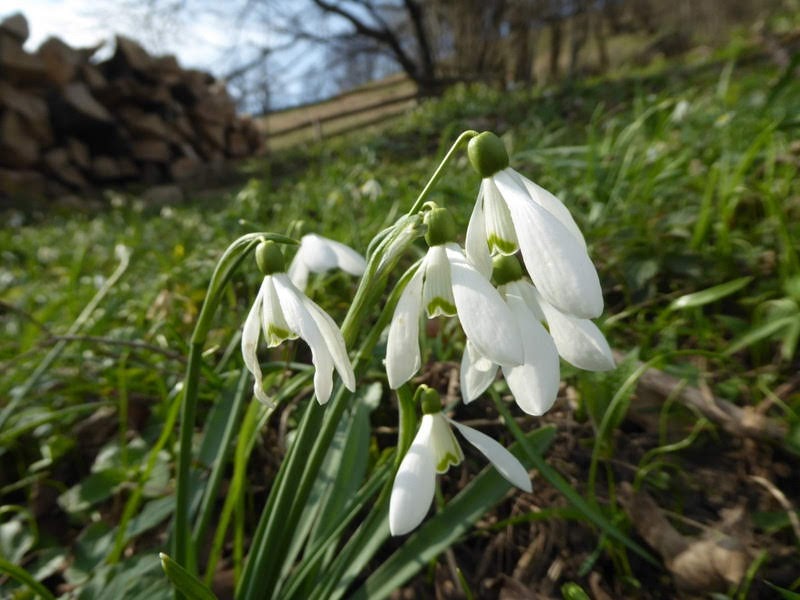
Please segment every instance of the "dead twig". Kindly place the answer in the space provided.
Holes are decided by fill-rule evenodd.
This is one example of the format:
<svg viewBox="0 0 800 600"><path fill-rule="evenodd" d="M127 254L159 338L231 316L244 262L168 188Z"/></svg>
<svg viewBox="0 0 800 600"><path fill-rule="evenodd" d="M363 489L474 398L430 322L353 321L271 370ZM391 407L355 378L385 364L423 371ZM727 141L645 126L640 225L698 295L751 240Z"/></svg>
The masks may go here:
<svg viewBox="0 0 800 600"><path fill-rule="evenodd" d="M65 342L86 342L107 345L115 345L147 350L177 361L185 362L186 358L182 354L141 341L117 339L107 337L86 335L60 335L52 336L43 342L43 345L48 345L54 342L64 341Z"/></svg>
<svg viewBox="0 0 800 600"><path fill-rule="evenodd" d="M800 544L800 520L794 507L791 502L780 489L767 479L761 476L754 476L750 476L750 479L765 488L785 510L793 529L795 536Z"/></svg>
<svg viewBox="0 0 800 600"><path fill-rule="evenodd" d="M666 398L673 394L676 401L696 411L719 426L731 435L774 443L783 444L788 431L786 425L780 421L758 413L753 407L740 407L726 400L713 396L707 388L705 392L695 387L686 386L684 381L654 368L649 368L639 379L636 389L648 391L660 397ZM615 357L618 361L622 355L615 351Z"/></svg>

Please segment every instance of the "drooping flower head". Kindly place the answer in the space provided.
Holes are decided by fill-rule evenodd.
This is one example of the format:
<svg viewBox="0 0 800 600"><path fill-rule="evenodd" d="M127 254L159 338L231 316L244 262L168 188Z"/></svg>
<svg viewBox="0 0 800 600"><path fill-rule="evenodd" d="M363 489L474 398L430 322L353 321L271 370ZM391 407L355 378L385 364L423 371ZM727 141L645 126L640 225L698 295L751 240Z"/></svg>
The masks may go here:
<svg viewBox="0 0 800 600"><path fill-rule="evenodd" d="M469 223L466 240L466 255L487 277L491 272L491 254L511 255L519 250L529 274L538 291L547 302L562 312L580 318L594 318L602 314L603 300L598 275L588 255L584 238L566 207L552 194L521 175L509 166L508 156L502 141L489 131L472 138L468 147L470 162L483 179L477 201Z"/></svg>
<svg viewBox="0 0 800 600"><path fill-rule="evenodd" d="M520 331L524 347L524 363L517 366L501 365L506 381L519 407L528 414L541 415L551 408L556 398L560 380L559 355L572 365L585 370L603 371L615 368L610 347L598 327L588 319L582 319L563 313L548 303L531 283L524 278L522 269L516 257L500 255L494 259L494 278L498 286L498 291L510 309ZM498 365L486 357L472 344L468 342L462 358L461 373L462 397L467 404L482 394L495 378ZM541 323L546 322L550 332Z"/></svg>
<svg viewBox="0 0 800 600"><path fill-rule="evenodd" d="M436 474L446 472L452 466L460 464L464 456L451 427L457 429L461 435L490 461L504 478L514 485L528 492L532 490L530 479L525 468L509 451L490 437L470 427L457 423L444 414L438 392L424 385L419 388L417 395L421 400L423 416L417 433L401 463L394 481L390 497L389 514L390 531L392 535L402 535L413 530L421 523L428 511L433 500Z"/></svg>
<svg viewBox="0 0 800 600"><path fill-rule="evenodd" d="M363 275L366 265L366 261L360 254L345 244L314 234L305 234L301 239L300 247L289 265L288 276L299 290L305 290L308 282L309 273L323 273L335 268L339 268L348 273L357 276Z"/></svg>
<svg viewBox="0 0 800 600"><path fill-rule="evenodd" d="M389 329L386 357L386 368L390 388L395 389L410 379L421 367L419 332L420 317L423 311L431 318L438 316L458 316L467 338L482 354L500 365L520 365L523 361L523 347L511 312L493 286L466 258L460 247L453 242L455 229L449 211L434 206L426 217L428 229L426 236L429 249L413 276L409 280L398 301Z"/></svg>
<svg viewBox="0 0 800 600"><path fill-rule="evenodd" d="M245 365L255 378L254 393L257 399L270 406L274 405L263 389L263 378L257 355L259 337L262 332L269 348L274 347L289 339L302 338L308 345L312 354L312 361L315 367L314 384L317 401L321 404L328 402L332 389L332 374L334 367L341 377L344 385L353 392L355 388L355 378L342 335L334 321L315 303L299 291L285 272L283 256L277 244L271 241L262 241L256 249L256 260L264 278L254 303L244 323L241 345Z"/></svg>

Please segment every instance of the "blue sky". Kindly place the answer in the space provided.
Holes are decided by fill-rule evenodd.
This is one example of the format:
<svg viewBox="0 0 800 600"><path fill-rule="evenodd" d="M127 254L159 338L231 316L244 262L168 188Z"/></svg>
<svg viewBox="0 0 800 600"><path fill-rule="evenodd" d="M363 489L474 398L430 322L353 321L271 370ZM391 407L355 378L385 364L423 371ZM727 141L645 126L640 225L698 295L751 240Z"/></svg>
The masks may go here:
<svg viewBox="0 0 800 600"><path fill-rule="evenodd" d="M99 3L94 0L7 0L1 4L0 19L16 12L22 12L28 20L31 34L26 46L27 50L35 50L48 36L56 35L72 46L88 46L103 40L110 41L115 33L122 33L141 41L151 51L158 53L174 53L183 66L196 67L218 72L223 65L223 51L228 42L229 28L221 27L219 20L207 15L202 15L188 23L182 23L175 35L158 39L150 32L143 31L141 25L135 19L114 12L115 1Z"/></svg>
<svg viewBox="0 0 800 600"><path fill-rule="evenodd" d="M305 18L314 18L314 10L309 12L305 0L286 0L282 3L254 3L245 18L238 13L246 3L242 1L196 0L182 4L188 8L173 18L162 12L156 20L148 21L148 2L141 0L18 0L4 0L0 6L0 19L20 11L27 17L31 34L25 48L33 52L48 36L57 36L71 46L90 46L105 40L107 46L95 56L101 60L112 52L114 34L119 33L140 41L152 54L175 54L182 66L207 70L218 76L224 76L240 64L249 62L266 39L270 44L280 46L286 42L266 24L278 22L288 14L300 14ZM299 104L334 92L325 63L325 53L319 46L302 43L270 59L269 69L272 92L270 103L273 108ZM311 27L318 33L340 29L342 24L333 24L318 18ZM247 105L245 109L260 112L258 100L255 105ZM162 0L160 6L169 6L170 0Z"/></svg>

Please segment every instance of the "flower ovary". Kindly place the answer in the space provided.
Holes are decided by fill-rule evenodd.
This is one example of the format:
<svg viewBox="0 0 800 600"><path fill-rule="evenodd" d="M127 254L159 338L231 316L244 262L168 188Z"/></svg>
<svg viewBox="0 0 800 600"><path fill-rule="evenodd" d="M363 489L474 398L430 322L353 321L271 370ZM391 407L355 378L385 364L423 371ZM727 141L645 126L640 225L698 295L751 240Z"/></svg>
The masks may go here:
<svg viewBox="0 0 800 600"><path fill-rule="evenodd" d="M486 131L471 139L468 144L468 157L473 167L483 178L490 177L509 166L509 160L507 152L501 139L492 132Z"/></svg>

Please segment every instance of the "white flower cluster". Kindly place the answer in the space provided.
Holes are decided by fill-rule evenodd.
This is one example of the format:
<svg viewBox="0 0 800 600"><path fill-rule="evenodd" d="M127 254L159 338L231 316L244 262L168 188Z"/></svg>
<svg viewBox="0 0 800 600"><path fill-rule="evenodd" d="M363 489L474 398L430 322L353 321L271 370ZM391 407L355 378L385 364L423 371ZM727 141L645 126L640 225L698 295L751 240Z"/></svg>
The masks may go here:
<svg viewBox="0 0 800 600"><path fill-rule="evenodd" d="M461 394L466 404L481 396L501 370L518 406L528 414L541 415L554 404L560 380L559 356L580 369L599 371L615 368L610 348L601 332L590 319L600 316L604 305L599 280L582 235L568 210L555 196L508 167L508 157L499 138L485 132L472 139L469 148L470 161L483 178L467 231L465 250L458 245L450 213L433 205L426 214L428 252L410 276L399 298L389 327L385 363L389 385L394 390L409 381L421 369L420 326L421 317L457 316L467 337L461 367ZM296 336L306 340L314 357L316 398L322 405L330 397L334 367L349 390L356 382L341 334L330 317L302 293L309 273L338 267L357 276L364 271L365 261L351 248L315 235L306 235L287 276L280 260L258 259L266 277L243 328L242 349L246 365L256 378L254 393L260 401L270 403L264 391L256 351L260 330L271 347ZM436 392L425 390L421 425L399 468L390 497L390 531L395 536L411 531L423 520L433 500L436 475L461 462L463 455L450 426L481 451L508 481L528 492L532 487L522 463L489 436L446 418ZM519 251L529 278L525 277L516 255Z"/></svg>

